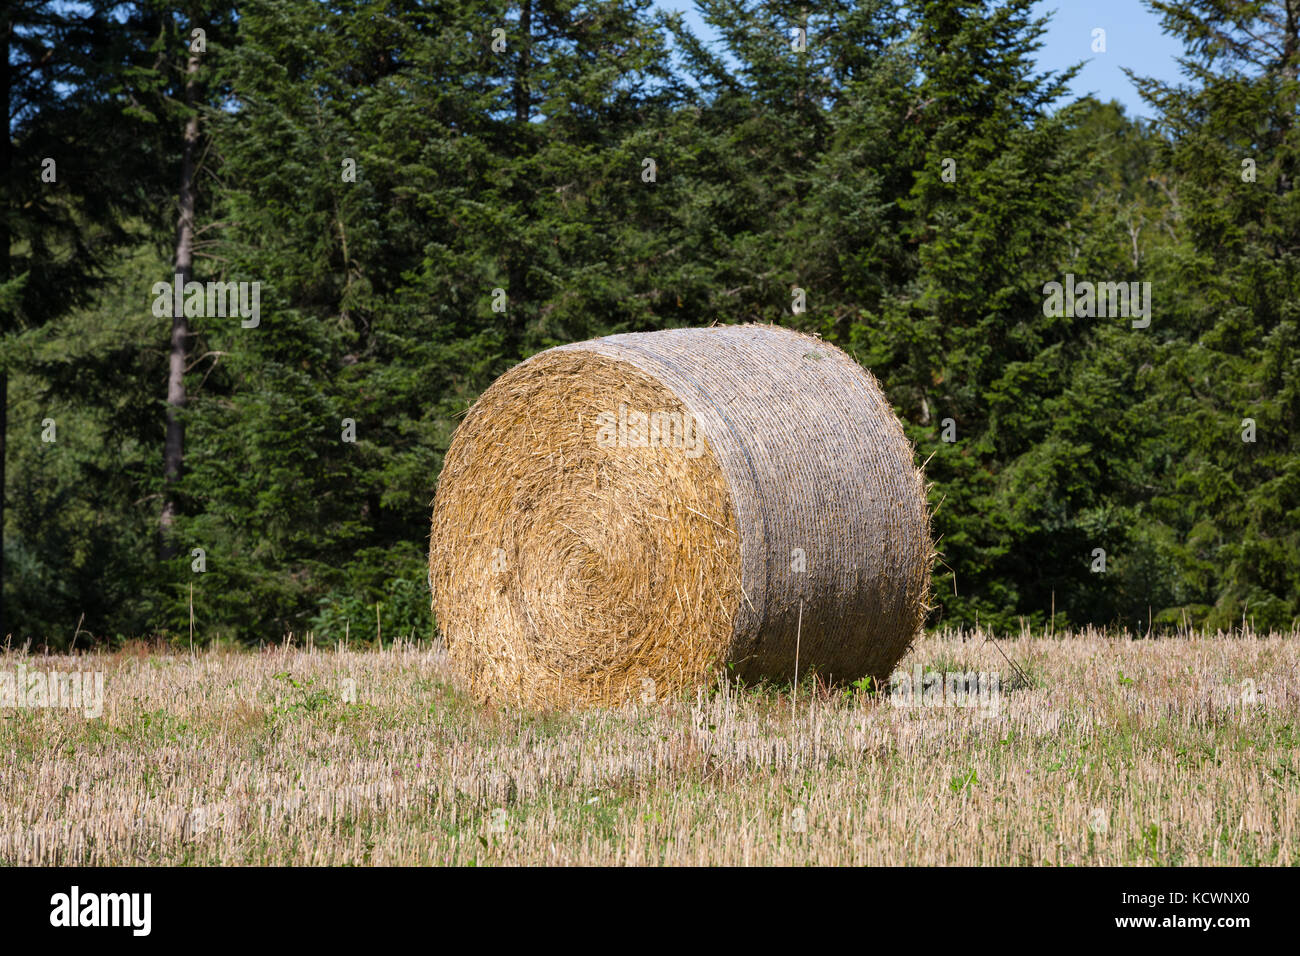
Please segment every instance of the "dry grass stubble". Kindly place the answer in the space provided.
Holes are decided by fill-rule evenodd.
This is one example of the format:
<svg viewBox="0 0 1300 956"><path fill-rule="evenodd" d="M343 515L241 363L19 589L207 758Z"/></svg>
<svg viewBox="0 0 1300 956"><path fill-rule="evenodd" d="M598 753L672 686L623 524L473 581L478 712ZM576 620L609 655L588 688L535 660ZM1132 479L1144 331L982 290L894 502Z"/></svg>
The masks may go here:
<svg viewBox="0 0 1300 956"><path fill-rule="evenodd" d="M5 863L166 864L1295 864L1300 858L1299 634L1243 638L1202 635L1144 642L1088 631L1052 639L1002 639L1003 650L1029 670L1033 687L1007 690L995 717L959 708L896 708L876 696L825 694L803 686L793 714L788 690L708 689L647 705L569 713L479 705L455 692L440 648L404 646L377 652L300 651L26 658L28 668L104 670L106 707L97 721L67 710L0 710L0 860ZM1007 671L992 643L950 634L923 637L901 665ZM18 655L0 655L0 669L15 670ZM355 681L356 703L344 702L345 681ZM1259 693L1245 703L1246 681Z"/></svg>

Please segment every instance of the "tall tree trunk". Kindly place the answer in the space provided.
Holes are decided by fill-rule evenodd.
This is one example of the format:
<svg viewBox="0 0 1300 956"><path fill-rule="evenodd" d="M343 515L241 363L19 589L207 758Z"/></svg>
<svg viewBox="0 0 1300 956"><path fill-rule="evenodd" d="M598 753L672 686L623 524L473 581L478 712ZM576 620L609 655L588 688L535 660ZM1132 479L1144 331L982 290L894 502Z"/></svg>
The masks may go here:
<svg viewBox="0 0 1300 956"><path fill-rule="evenodd" d="M520 49L512 85L512 95L515 124L519 128L514 149L523 150L531 111L531 93L528 82L531 50L531 9L533 0L520 0L520 17L519 21ZM507 254L508 311L506 317L506 341L508 353L513 357L522 339L524 317L520 309L527 297L527 251L512 243ZM513 191L517 194L522 190L517 177Z"/></svg>
<svg viewBox="0 0 1300 956"><path fill-rule="evenodd" d="M1300 74L1300 64L1297 60L1297 53L1300 48L1300 0L1286 0L1282 54L1282 67L1284 77L1289 81L1294 82ZM1292 116L1288 115L1287 120L1289 125Z"/></svg>
<svg viewBox="0 0 1300 956"><path fill-rule="evenodd" d="M11 168L12 158L12 145L9 128L11 87L11 77L9 61L14 12L7 8L0 16L0 42L3 46L3 57L0 61L0 106L3 106L6 128L0 140L0 172L4 177L3 196L6 207L0 213L0 283L10 278L10 237L8 226L10 191L14 188ZM4 558L4 538L6 491L7 388L8 382L7 372L0 370L0 642L8 636L4 588L5 577ZM12 331L9 316L0 316L0 337Z"/></svg>
<svg viewBox="0 0 1300 956"><path fill-rule="evenodd" d="M1294 87L1300 71L1300 0L1285 0L1284 27L1282 39L1281 64L1282 75L1288 86L1288 100L1280 111L1282 119L1279 140L1279 146L1288 140L1293 126L1296 105ZM1278 179L1278 194L1284 195L1291 190L1291 176L1284 160Z"/></svg>
<svg viewBox="0 0 1300 956"><path fill-rule="evenodd" d="M164 466L165 481L164 502L159 525L160 555L165 561L178 553L172 534L176 510L176 485L182 473L184 448L184 430L180 412L186 401L184 375L188 349L189 328L183 308L178 309L173 301L168 377ZM192 279L195 212L195 165L199 136L199 122L196 110L199 54L191 51L187 64L185 91L185 102L190 111L185 126L179 194L179 219L173 272L183 285Z"/></svg>
<svg viewBox="0 0 1300 956"><path fill-rule="evenodd" d="M530 92L527 80L530 64L531 40L531 12L532 0L520 0L521 6L519 25L520 41L521 45L517 69L512 86L512 94L516 124L526 124L530 119Z"/></svg>
<svg viewBox="0 0 1300 956"><path fill-rule="evenodd" d="M4 561L3 532L5 513L6 467L5 469L7 429L7 397L8 377L6 372L0 371L0 642L8 636L4 595ZM5 265L8 266L8 233L0 236L0 241L5 245ZM5 268L5 278L9 271Z"/></svg>

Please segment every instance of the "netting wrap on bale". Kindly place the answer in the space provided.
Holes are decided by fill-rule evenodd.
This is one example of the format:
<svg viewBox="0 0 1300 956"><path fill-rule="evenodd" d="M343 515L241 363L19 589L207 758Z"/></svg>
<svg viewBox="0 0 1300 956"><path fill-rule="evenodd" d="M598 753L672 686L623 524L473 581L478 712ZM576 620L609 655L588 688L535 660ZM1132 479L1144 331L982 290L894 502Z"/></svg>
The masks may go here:
<svg viewBox="0 0 1300 956"><path fill-rule="evenodd" d="M434 503L429 561L434 613L454 669L478 696L529 704L616 703L697 685L723 665L744 679L784 679L813 670L831 680L887 675L922 626L933 557L923 477L898 420L873 377L846 354L818 339L775 326L748 325L624 334L549 349L511 369L486 390L459 427L449 448Z"/></svg>

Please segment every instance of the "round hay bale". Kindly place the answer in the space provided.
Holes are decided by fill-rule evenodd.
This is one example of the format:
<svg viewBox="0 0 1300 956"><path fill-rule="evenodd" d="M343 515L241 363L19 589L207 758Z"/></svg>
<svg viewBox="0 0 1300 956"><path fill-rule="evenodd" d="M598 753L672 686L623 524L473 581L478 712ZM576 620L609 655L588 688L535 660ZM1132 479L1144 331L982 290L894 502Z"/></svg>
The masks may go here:
<svg viewBox="0 0 1300 956"><path fill-rule="evenodd" d="M434 503L429 561L434 611L453 669L479 697L536 705L601 704L662 696L700 683L725 664L742 679L785 679L814 670L828 679L884 678L922 627L933 555L923 481L910 444L874 377L846 354L821 340L776 326L746 325L617 335L546 350L511 369L487 389L462 422L449 447Z"/></svg>

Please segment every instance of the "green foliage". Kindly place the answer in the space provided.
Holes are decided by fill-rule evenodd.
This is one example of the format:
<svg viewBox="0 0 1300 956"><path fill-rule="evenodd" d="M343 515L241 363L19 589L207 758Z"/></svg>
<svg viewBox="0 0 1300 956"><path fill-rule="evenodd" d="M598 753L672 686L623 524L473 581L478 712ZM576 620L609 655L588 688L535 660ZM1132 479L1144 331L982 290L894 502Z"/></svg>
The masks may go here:
<svg viewBox="0 0 1300 956"><path fill-rule="evenodd" d="M163 564L154 554L161 476L167 321L151 315L149 287L170 273L180 80L191 13L143 3L72 48L83 90L66 101L40 86L45 118L20 131L18 156L95 140L94 171L115 192L45 196L21 222L11 196L10 272L0 277L0 365L12 370L5 584L15 637L58 644L134 635L185 635L193 611L198 640L374 639L377 613L384 639L431 633L424 550L437 473L458 419L496 374L546 346L613 332L739 321L779 322L822 333L877 374L927 469L939 549L933 621L1015 630L1025 623L1288 627L1300 614L1300 411L1297 45L1272 27L1283 1L1194 0L1154 4L1187 49L1187 84L1171 87L1135 78L1159 120L1131 121L1117 105L1063 99L1069 75L1039 75L1032 62L1044 28L1030 0L700 1L725 50L712 50L646 0L522 0L505 8L477 0L368 0L326 5L256 0L238 12L211 4L194 11L211 26L200 111L207 147L196 279L261 283L261 325L197 317L188 351L185 468L177 488L179 557ZM1069 274L1091 281L1152 283L1153 321L1044 314L1044 284ZM103 283L50 291L72 264ZM39 441L42 420L57 419L59 442ZM792 48L791 28L807 30L807 49ZM1093 549L1106 550L1106 572L1093 571Z"/></svg>

